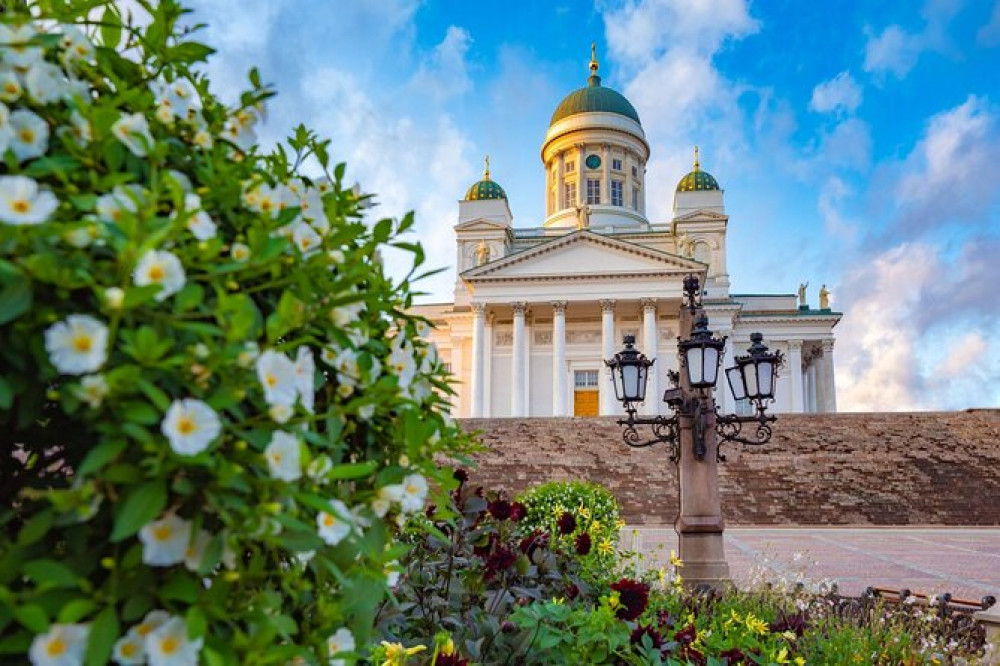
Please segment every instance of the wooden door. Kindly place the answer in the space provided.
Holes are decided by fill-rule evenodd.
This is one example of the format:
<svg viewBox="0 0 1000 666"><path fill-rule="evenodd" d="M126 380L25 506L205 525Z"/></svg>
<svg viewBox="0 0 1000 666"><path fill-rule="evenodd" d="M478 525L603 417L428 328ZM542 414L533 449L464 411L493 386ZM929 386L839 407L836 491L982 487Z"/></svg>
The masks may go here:
<svg viewBox="0 0 1000 666"><path fill-rule="evenodd" d="M598 390L578 389L574 392L574 416L597 416L599 412L599 407Z"/></svg>

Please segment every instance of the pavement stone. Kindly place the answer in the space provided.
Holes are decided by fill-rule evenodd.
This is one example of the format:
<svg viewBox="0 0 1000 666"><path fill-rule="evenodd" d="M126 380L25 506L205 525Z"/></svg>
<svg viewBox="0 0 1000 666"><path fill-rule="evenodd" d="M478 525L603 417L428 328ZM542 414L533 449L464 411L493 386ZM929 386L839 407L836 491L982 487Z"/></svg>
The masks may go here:
<svg viewBox="0 0 1000 666"><path fill-rule="evenodd" d="M859 594L869 586L887 587L929 594L951 593L953 597L977 601L986 595L1000 596L1000 528L903 527L881 528L862 527L852 528L741 528L728 528L725 533L726 552L733 581L743 586L754 580L801 579L836 582L844 594ZM668 562L670 550L677 550L677 537L671 526L636 526L623 529L622 547L644 554L648 566L657 567Z"/></svg>

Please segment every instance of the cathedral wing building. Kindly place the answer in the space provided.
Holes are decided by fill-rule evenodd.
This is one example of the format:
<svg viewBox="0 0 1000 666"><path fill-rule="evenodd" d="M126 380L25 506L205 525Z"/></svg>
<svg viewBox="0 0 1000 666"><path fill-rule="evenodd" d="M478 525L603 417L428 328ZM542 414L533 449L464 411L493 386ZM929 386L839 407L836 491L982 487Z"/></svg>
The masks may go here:
<svg viewBox="0 0 1000 666"><path fill-rule="evenodd" d="M655 361L644 409L650 415L668 410L660 399L667 384L667 370L675 370L683 276L698 273L705 288L704 302L712 330L728 337L724 368L749 346L751 332L761 332L767 345L784 353L786 363L781 372L774 412L836 412L834 384L834 328L842 315L830 310L825 286L817 309L806 304L804 284L797 293L743 294L731 292L727 264L727 231L730 221L719 182L699 164L697 147L692 171L682 178L673 193L672 220L652 222L646 216L647 197L666 193L646 190L645 172L650 150L637 111L623 95L601 84L596 58L592 58L586 86L568 95L556 106L540 152L546 181L546 214L540 227L514 227L506 192L490 175L488 159L483 178L470 187L460 202L456 227L457 273L453 302L418 306L413 310L436 324L430 337L457 381L452 413L456 417L511 417L612 415L622 413L603 362L619 349L624 335L635 335L640 350ZM747 412L720 383L717 398L725 412Z"/></svg>

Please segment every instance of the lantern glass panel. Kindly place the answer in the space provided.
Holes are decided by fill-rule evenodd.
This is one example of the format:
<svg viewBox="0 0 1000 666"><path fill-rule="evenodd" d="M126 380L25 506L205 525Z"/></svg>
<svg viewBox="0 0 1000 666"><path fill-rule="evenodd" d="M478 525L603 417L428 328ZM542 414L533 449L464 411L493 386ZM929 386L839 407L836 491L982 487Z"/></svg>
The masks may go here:
<svg viewBox="0 0 1000 666"><path fill-rule="evenodd" d="M774 365L772 361L768 360L761 360L756 363L757 367L757 373L759 380L760 399L769 399L773 397L774 389Z"/></svg>
<svg viewBox="0 0 1000 666"><path fill-rule="evenodd" d="M621 402L625 400L622 379L622 373L623 369L621 365L616 364L611 367L611 376L617 400Z"/></svg>
<svg viewBox="0 0 1000 666"><path fill-rule="evenodd" d="M686 350L687 356L687 367L689 383L693 386L701 385L704 379L703 370L704 349L700 347L691 347Z"/></svg>
<svg viewBox="0 0 1000 666"><path fill-rule="evenodd" d="M753 399L757 397L759 390L758 378L755 364L748 362L740 365L744 381L744 385L747 397Z"/></svg>
<svg viewBox="0 0 1000 666"><path fill-rule="evenodd" d="M648 376L648 365L645 363L639 366L638 371L639 371L637 396L636 401L644 403Z"/></svg>
<svg viewBox="0 0 1000 666"><path fill-rule="evenodd" d="M625 400L631 402L639 401L639 381L640 369L638 364L629 364L621 366L621 374L623 386L623 395Z"/></svg>
<svg viewBox="0 0 1000 666"><path fill-rule="evenodd" d="M703 380L706 385L714 386L717 381L719 362L719 350L713 347L705 347L703 353Z"/></svg>
<svg viewBox="0 0 1000 666"><path fill-rule="evenodd" d="M742 400L746 398L746 391L741 371L737 365L726 370L726 375L732 393L735 400Z"/></svg>

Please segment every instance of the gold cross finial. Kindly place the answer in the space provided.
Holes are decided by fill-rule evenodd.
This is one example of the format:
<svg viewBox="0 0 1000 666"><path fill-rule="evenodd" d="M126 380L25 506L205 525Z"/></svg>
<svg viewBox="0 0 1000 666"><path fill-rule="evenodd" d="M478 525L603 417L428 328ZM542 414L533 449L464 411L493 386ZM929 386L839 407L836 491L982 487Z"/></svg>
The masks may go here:
<svg viewBox="0 0 1000 666"><path fill-rule="evenodd" d="M596 76L598 69L599 65L597 60L596 51L596 42L592 42L591 49L592 57L589 65L591 73Z"/></svg>
<svg viewBox="0 0 1000 666"><path fill-rule="evenodd" d="M700 170L699 149L697 145L694 148L694 170L696 171Z"/></svg>
<svg viewBox="0 0 1000 666"><path fill-rule="evenodd" d="M486 180L490 180L490 159L488 153L485 157L485 161L484 178Z"/></svg>

